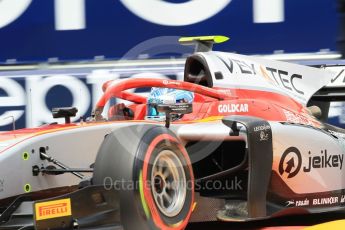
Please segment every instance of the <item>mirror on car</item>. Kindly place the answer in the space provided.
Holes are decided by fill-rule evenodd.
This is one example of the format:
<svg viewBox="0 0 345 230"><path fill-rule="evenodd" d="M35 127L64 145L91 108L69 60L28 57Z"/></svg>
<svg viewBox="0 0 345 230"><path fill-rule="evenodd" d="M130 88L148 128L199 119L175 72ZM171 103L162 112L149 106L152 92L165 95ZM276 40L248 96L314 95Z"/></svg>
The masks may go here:
<svg viewBox="0 0 345 230"><path fill-rule="evenodd" d="M157 106L158 112L162 112L168 114L188 114L193 112L193 104L189 103L179 103L177 104L165 104L159 105Z"/></svg>
<svg viewBox="0 0 345 230"><path fill-rule="evenodd" d="M60 108L53 108L52 111L53 118L65 118L65 123L67 124L71 123L71 121L70 117L75 117L78 111L79 110L75 107L64 107Z"/></svg>
<svg viewBox="0 0 345 230"><path fill-rule="evenodd" d="M172 116L170 115L177 114L181 115L186 114L188 114L193 112L193 104L189 103L180 103L176 104L166 104L158 105L157 108L158 112L165 113L166 117L165 125L167 129L168 127L169 129Z"/></svg>

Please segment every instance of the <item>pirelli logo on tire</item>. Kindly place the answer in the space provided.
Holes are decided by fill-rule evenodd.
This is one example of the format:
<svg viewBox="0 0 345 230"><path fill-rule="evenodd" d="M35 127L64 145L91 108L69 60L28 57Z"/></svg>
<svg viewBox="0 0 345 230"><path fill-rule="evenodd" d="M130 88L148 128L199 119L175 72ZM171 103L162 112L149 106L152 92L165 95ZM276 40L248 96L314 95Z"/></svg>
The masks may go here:
<svg viewBox="0 0 345 230"><path fill-rule="evenodd" d="M36 203L35 206L35 217L36 221L37 221L56 218L70 216L72 215L71 206L71 200L69 199L59 199L61 200L57 200L45 202Z"/></svg>

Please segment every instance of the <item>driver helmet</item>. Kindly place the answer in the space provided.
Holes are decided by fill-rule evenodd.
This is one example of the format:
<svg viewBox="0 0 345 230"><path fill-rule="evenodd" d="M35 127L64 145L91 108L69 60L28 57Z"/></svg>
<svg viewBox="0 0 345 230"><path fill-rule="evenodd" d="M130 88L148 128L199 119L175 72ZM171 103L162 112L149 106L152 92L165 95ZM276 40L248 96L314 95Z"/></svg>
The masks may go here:
<svg viewBox="0 0 345 230"><path fill-rule="evenodd" d="M165 104L191 103L193 102L194 98L194 93L189 91L182 90L169 88L163 88L153 87L147 99L147 110L146 119L149 120L164 121L166 117L165 113L163 112L158 112L158 105ZM182 116L177 114L177 115L172 117L173 121L181 118Z"/></svg>

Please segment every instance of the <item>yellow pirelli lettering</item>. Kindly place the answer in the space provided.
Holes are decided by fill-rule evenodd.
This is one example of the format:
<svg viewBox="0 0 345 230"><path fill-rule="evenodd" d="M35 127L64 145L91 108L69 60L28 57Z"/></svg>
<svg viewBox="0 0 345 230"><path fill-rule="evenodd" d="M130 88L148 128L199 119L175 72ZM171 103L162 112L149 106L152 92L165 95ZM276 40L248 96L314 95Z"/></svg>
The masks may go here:
<svg viewBox="0 0 345 230"><path fill-rule="evenodd" d="M63 199L45 202L35 203L35 217L37 221L42 220L56 218L60 217L71 216L72 215L71 206L71 202L69 198L67 199Z"/></svg>

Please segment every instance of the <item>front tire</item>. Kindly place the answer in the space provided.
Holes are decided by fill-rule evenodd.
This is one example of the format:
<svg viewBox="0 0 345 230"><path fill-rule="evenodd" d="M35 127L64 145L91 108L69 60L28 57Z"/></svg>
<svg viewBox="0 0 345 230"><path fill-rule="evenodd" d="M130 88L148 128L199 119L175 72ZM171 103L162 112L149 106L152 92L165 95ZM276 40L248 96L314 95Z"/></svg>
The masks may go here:
<svg viewBox="0 0 345 230"><path fill-rule="evenodd" d="M118 193L120 201L120 207L121 221L125 229L163 229L176 230L185 229L191 214L194 202L194 179L192 167L188 154L175 135L169 130L164 127L145 125L143 126L133 126L121 128L108 135L103 142L98 154L95 165L95 171L93 180L95 184L105 184L108 189L109 177L115 186L111 188ZM120 188L117 182L121 182Z"/></svg>

